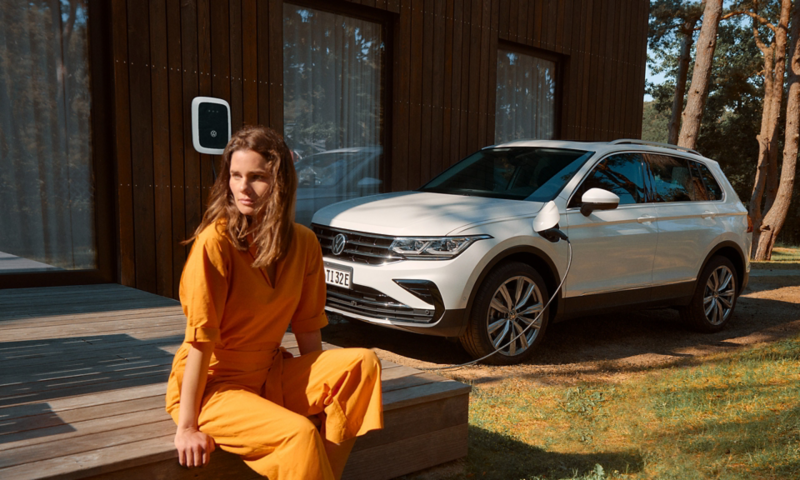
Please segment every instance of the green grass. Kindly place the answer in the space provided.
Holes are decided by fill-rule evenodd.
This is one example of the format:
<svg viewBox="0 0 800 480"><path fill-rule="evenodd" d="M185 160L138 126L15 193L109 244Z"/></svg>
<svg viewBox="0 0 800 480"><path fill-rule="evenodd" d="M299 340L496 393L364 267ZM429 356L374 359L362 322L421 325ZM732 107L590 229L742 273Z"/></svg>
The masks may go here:
<svg viewBox="0 0 800 480"><path fill-rule="evenodd" d="M800 247L796 246L779 246L774 246L772 254L771 260L763 262L751 262L755 266L762 266L767 268L776 264L783 264L800 263ZM798 265L799 269L800 265Z"/></svg>
<svg viewBox="0 0 800 480"><path fill-rule="evenodd" d="M727 479L763 478L768 479L800 478L800 339L794 338L635 373L617 373L606 383L579 383L571 386L549 385L533 378L512 378L490 385L474 385L470 403L469 454L463 471L448 478L525 479L604 479L627 478L690 479L718 478Z"/></svg>
<svg viewBox="0 0 800 480"><path fill-rule="evenodd" d="M778 262L782 263L791 262L800 262L800 247L781 246L777 246L773 248L771 260L773 262Z"/></svg>

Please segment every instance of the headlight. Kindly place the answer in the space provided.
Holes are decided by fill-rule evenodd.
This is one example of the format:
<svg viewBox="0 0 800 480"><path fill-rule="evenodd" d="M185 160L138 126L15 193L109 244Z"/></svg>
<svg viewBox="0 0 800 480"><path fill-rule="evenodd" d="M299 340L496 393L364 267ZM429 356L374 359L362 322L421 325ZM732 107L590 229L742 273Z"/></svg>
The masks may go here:
<svg viewBox="0 0 800 480"><path fill-rule="evenodd" d="M400 237L395 239L390 246L390 250L409 259L418 260L445 260L454 258L465 250L473 243L479 240L493 238L488 235L478 235L476 236L440 237Z"/></svg>

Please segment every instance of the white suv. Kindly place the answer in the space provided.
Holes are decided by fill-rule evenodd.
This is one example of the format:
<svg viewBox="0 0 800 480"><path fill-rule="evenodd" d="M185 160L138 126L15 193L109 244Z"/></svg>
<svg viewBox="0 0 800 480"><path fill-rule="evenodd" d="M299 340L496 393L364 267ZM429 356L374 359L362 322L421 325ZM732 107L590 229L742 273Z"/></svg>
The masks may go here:
<svg viewBox="0 0 800 480"><path fill-rule="evenodd" d="M355 199L324 207L313 216L313 226L322 246L328 285L326 310L370 323L423 334L457 337L475 359L494 352L485 362L510 365L527 359L541 340L549 322L626 307L678 306L685 320L700 331L719 331L731 317L737 298L748 282L751 225L745 209L716 162L690 150L633 140L619 140L607 143L559 141L519 141L484 148L456 164L419 189ZM574 251L568 276L546 313L535 319L565 274L570 252L566 242L534 232L533 221L548 201Z"/></svg>

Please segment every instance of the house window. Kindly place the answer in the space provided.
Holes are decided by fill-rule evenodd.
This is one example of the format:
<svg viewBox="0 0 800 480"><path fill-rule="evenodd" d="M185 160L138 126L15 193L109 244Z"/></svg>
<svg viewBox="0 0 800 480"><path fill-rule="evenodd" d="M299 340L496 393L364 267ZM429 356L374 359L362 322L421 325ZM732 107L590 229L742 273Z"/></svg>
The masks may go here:
<svg viewBox="0 0 800 480"><path fill-rule="evenodd" d="M297 221L309 225L315 211L329 204L351 198L377 193L382 190L381 163L383 156L382 89L385 50L383 24L289 4L284 4L284 133L287 144L293 152L298 176Z"/></svg>
<svg viewBox="0 0 800 480"><path fill-rule="evenodd" d="M557 79L556 70L557 64L554 59L547 59L515 51L499 48L497 59L497 86L496 97L495 142L500 143L520 139L554 139L555 130Z"/></svg>
<svg viewBox="0 0 800 480"><path fill-rule="evenodd" d="M80 270L96 268L94 217L94 187L92 172L87 14L86 3L51 0L31 2L0 2L0 141L0 270L0 274L57 270Z"/></svg>

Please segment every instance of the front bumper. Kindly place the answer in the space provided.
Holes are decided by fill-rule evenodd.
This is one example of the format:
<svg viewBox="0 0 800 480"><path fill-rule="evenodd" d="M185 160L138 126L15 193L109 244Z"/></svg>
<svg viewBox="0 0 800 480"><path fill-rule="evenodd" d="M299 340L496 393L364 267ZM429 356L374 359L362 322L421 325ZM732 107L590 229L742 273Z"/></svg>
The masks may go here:
<svg viewBox="0 0 800 480"><path fill-rule="evenodd" d="M368 323L398 330L406 331L414 333L447 337L460 337L466 329L467 321L466 309L449 310L445 310L440 317L429 324L422 325L380 315L364 312L360 313L356 313L350 309L343 309L341 306L331 302L329 296L329 300L324 309L329 312L338 314L350 319L354 319Z"/></svg>

